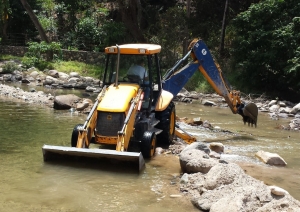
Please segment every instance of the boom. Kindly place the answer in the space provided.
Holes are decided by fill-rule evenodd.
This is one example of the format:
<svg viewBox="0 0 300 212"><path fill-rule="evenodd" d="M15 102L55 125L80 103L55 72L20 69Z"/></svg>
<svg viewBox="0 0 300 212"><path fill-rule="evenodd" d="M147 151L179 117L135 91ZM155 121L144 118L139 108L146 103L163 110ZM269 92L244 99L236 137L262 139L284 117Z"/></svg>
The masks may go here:
<svg viewBox="0 0 300 212"><path fill-rule="evenodd" d="M169 91L175 96L176 96L196 71L199 70L217 93L224 98L231 110L234 114L238 113L243 117L243 121L256 126L257 122L257 118L258 112L257 106L253 103L249 103L248 105L244 105L240 99L240 91L232 90L231 87L224 77L221 69L219 65L214 60L208 48L205 43L201 40L194 40L190 45L190 51L180 60L165 74L163 78L164 82L163 85L163 89ZM178 68L185 60L189 55L194 60L178 70Z"/></svg>

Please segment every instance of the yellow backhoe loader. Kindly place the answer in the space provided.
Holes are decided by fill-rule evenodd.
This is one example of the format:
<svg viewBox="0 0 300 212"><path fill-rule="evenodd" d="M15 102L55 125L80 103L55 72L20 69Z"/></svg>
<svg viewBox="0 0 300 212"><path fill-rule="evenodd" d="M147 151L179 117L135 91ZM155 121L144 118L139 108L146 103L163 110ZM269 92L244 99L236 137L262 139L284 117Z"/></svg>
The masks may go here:
<svg viewBox="0 0 300 212"><path fill-rule="evenodd" d="M103 79L102 90L99 94L84 124L75 125L71 138L71 147L44 145L42 149L44 161L49 161L54 158L66 155L79 157L102 158L114 159L124 161L129 161L137 164L139 171L145 166L144 158L150 158L154 155L157 143L171 144L175 134L190 143L196 140L193 138L183 137L186 132L175 129L175 106L172 100L179 92L194 73L199 70L219 95L223 96L233 113L242 115L244 122L256 126L258 111L257 106L253 103L243 104L240 100L239 92L231 89L225 80L219 66L213 59L207 47L202 40L195 40L191 43L189 52L180 60L162 77L159 62L160 45L152 44L130 44L118 45L105 48L106 57L106 66ZM189 57L193 58L186 66L180 67ZM99 148L89 148L91 143L99 144Z"/></svg>

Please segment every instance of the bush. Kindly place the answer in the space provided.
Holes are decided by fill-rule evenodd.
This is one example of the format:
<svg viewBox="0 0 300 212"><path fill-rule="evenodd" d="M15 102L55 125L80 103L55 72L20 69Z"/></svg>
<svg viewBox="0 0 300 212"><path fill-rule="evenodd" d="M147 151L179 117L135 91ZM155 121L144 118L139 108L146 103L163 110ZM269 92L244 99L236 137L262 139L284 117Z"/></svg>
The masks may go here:
<svg viewBox="0 0 300 212"><path fill-rule="evenodd" d="M6 65L2 66L2 68L4 73L11 73L16 70L21 70L21 66L20 68L15 62L11 61L6 63L4 64Z"/></svg>

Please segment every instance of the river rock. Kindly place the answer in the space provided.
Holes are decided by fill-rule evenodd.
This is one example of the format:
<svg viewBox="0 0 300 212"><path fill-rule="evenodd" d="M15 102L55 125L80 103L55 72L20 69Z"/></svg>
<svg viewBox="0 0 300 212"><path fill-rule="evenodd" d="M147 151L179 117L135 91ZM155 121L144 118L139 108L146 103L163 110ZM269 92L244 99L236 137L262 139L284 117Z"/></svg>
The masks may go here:
<svg viewBox="0 0 300 212"><path fill-rule="evenodd" d="M70 77L72 78L68 79L68 83L75 83L79 82L79 78L75 77Z"/></svg>
<svg viewBox="0 0 300 212"><path fill-rule="evenodd" d="M292 110L292 108L286 107L281 107L278 112L281 113L290 113Z"/></svg>
<svg viewBox="0 0 300 212"><path fill-rule="evenodd" d="M215 165L219 162L214 159L210 158L205 152L195 149L191 149L191 150L182 151L179 156L180 164L181 168L184 173L198 173L196 172L206 173Z"/></svg>
<svg viewBox="0 0 300 212"><path fill-rule="evenodd" d="M73 107L80 99L81 98L73 94L69 94L67 95L60 95L55 97L54 100L54 109L60 110L69 109Z"/></svg>
<svg viewBox="0 0 300 212"><path fill-rule="evenodd" d="M272 194L279 196L283 196L289 194L287 191L279 187L275 186L269 186L270 189Z"/></svg>
<svg viewBox="0 0 300 212"><path fill-rule="evenodd" d="M203 105L208 106L217 106L217 104L215 102L207 100L203 100L202 103Z"/></svg>
<svg viewBox="0 0 300 212"><path fill-rule="evenodd" d="M257 157L263 162L270 165L280 165L284 166L287 165L287 164L282 157L281 158L278 154L274 153L267 152L263 151L259 151L254 155Z"/></svg>
<svg viewBox="0 0 300 212"><path fill-rule="evenodd" d="M93 92L97 90L97 88L91 86L87 86L85 90L87 91L85 92Z"/></svg>
<svg viewBox="0 0 300 212"><path fill-rule="evenodd" d="M283 118L288 118L289 117L287 113L278 113L278 117Z"/></svg>
<svg viewBox="0 0 300 212"><path fill-rule="evenodd" d="M80 78L80 75L76 72L72 72L69 74L70 78L76 77L74 78Z"/></svg>
<svg viewBox="0 0 300 212"><path fill-rule="evenodd" d="M185 151L189 150L194 149L200 150L206 153L207 154L211 153L210 152L210 150L207 145L201 142L197 141L198 142L194 142L189 145L188 145L181 151Z"/></svg>
<svg viewBox="0 0 300 212"><path fill-rule="evenodd" d="M245 174L243 170L236 164L235 163L231 163L227 164L219 163L210 169L206 176L205 185L204 187L209 190L212 190L219 187L223 185L231 184L234 181L240 177L240 175L244 175Z"/></svg>
<svg viewBox="0 0 300 212"><path fill-rule="evenodd" d="M270 112L277 112L279 110L280 106L278 105L272 105L269 109Z"/></svg>
<svg viewBox="0 0 300 212"><path fill-rule="evenodd" d="M48 73L48 75L54 78L58 78L59 76L59 74L57 70L49 70Z"/></svg>
<svg viewBox="0 0 300 212"><path fill-rule="evenodd" d="M34 78L34 79L39 75L38 71L34 71L30 73L30 76Z"/></svg>
<svg viewBox="0 0 300 212"><path fill-rule="evenodd" d="M89 105L89 103L87 102L80 102L82 103L77 103L76 105L76 109L77 111L81 111L88 107Z"/></svg>
<svg viewBox="0 0 300 212"><path fill-rule="evenodd" d="M211 151L209 154L210 157L213 158L220 159L221 158L221 154L218 153L214 151Z"/></svg>
<svg viewBox="0 0 300 212"><path fill-rule="evenodd" d="M257 180L246 174L244 172L237 164L219 164L215 166L203 177L198 179L200 180L196 182L201 185L204 180L204 186L208 191L201 194L193 193L194 195L192 202L195 206L201 210L208 211L218 212L223 211L237 212L244 211L255 211L265 203L271 201L272 197L270 191L266 185L262 182ZM196 179L190 179L191 181Z"/></svg>
<svg viewBox="0 0 300 212"><path fill-rule="evenodd" d="M68 80L69 79L69 75L63 72L58 72L59 78L62 80Z"/></svg>
<svg viewBox="0 0 300 212"><path fill-rule="evenodd" d="M224 151L224 145L222 143L216 142L211 142L209 146L211 150L217 153L223 153Z"/></svg>
<svg viewBox="0 0 300 212"><path fill-rule="evenodd" d="M293 107L290 113L295 114L297 114L298 111L300 111L300 103L299 103Z"/></svg>

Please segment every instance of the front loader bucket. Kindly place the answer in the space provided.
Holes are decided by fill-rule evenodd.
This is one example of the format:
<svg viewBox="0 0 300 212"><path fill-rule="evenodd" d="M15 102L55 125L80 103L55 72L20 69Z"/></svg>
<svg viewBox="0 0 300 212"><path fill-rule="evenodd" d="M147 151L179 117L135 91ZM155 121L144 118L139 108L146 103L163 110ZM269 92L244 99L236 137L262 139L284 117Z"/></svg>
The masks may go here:
<svg viewBox="0 0 300 212"><path fill-rule="evenodd" d="M77 157L80 158L89 158L102 159L106 159L123 162L128 162L138 167L138 170L141 171L145 166L145 162L143 157L141 153L133 152L123 152L114 150L104 149L91 149L71 147L55 146L48 145L44 145L42 148L43 156L45 162L48 161L56 160L60 159Z"/></svg>

